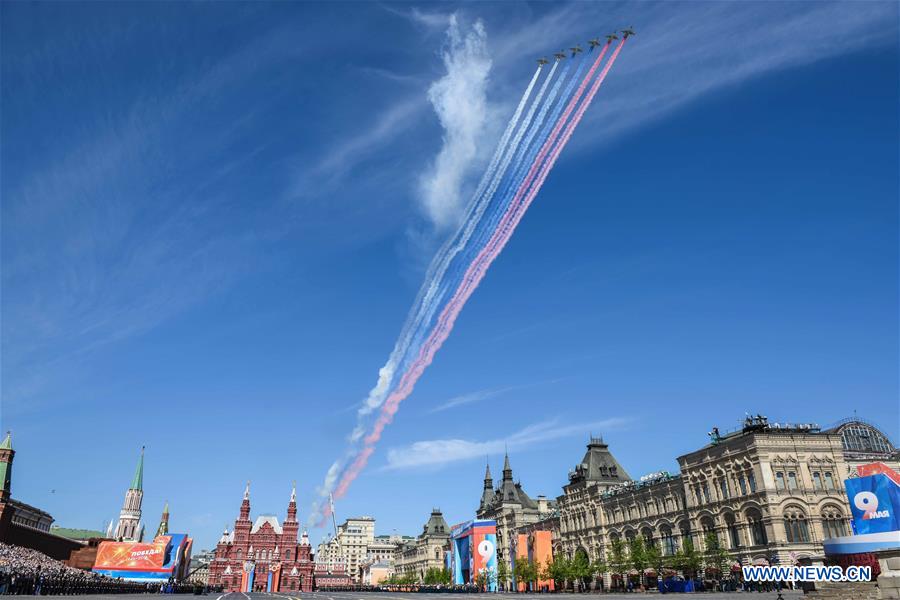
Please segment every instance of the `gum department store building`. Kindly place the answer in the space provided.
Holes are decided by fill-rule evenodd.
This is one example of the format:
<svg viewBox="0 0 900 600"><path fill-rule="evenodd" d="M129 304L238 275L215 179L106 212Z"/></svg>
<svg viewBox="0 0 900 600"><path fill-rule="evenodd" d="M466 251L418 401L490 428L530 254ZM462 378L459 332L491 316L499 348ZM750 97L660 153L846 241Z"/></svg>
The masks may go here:
<svg viewBox="0 0 900 600"><path fill-rule="evenodd" d="M710 435L711 444L677 458L680 474L657 473L633 482L600 438L592 438L582 461L569 473L569 482L558 499L559 515L529 527L554 529L554 551L571 557L581 551L592 560L607 557L609 543L616 538L627 540L639 535L657 545L665 556L673 554L688 537L701 553L707 532L715 532L722 544L740 564L790 564L802 556L823 554L823 539L850 534L850 511L842 481L855 475L855 466L878 461L900 471L900 453L880 430L854 418L824 432L814 425L774 425L762 416L748 417L741 429L721 436L716 428Z"/></svg>
<svg viewBox="0 0 900 600"><path fill-rule="evenodd" d="M582 460L569 472L569 479L550 514L537 519L523 511L510 512L516 523L505 523L508 530L527 535L536 530L552 531L554 555L584 553L591 561L608 558L609 543L616 538L627 541L639 536L656 545L664 556L673 555L688 538L702 554L707 532L715 532L722 547L740 564L790 564L805 556L823 554L823 539L850 534L850 509L843 482L856 475L856 466L879 461L900 472L900 452L878 428L858 419L847 419L827 431L816 426L769 423L765 416L748 416L739 430L724 434L713 428L708 446L678 457L679 474L673 476L663 471L633 480L600 438L591 438ZM479 513L495 512L486 509L483 496Z"/></svg>

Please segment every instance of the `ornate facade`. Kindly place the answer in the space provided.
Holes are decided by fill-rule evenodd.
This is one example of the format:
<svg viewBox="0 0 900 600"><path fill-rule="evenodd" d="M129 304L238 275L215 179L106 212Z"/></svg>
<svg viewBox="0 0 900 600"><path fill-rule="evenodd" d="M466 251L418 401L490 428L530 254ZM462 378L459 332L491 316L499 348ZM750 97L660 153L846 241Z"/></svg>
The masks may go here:
<svg viewBox="0 0 900 600"><path fill-rule="evenodd" d="M495 490L489 464L486 468L482 496L476 515L478 519L488 519L495 520L497 524L497 561L505 561L510 570L517 530L522 527L536 522L550 515L555 508L554 504L542 496L532 499L523 489L520 482L514 482L508 454L504 458L504 467L500 484Z"/></svg>
<svg viewBox="0 0 900 600"><path fill-rule="evenodd" d="M394 573L401 575L414 574L419 582L422 582L428 570L433 568L440 569L445 567L444 556L449 547L450 529L439 508L434 508L428 520L424 525L422 533L415 539L399 546L395 551L393 561Z"/></svg>
<svg viewBox="0 0 900 600"><path fill-rule="evenodd" d="M802 557L823 552L822 539L849 534L849 509L842 481L851 474L848 441L854 439L837 430L822 431L815 425L771 425L764 416L749 417L741 430L723 436L714 428L710 445L679 457L680 476L661 472L634 482L617 465L616 472L624 482L611 481L612 463L605 479L582 462L573 472L558 501L560 509L559 532L555 550L571 556L582 551L591 559L606 558L609 543L616 538L625 540L640 536L659 547L664 555L671 555L688 539L702 552L706 533L713 532L738 563L746 564L791 563ZM865 462L896 460L897 451L877 429L857 422L854 431L863 426L865 437L887 441L878 447L880 454L867 454Z"/></svg>
<svg viewBox="0 0 900 600"><path fill-rule="evenodd" d="M296 489L292 490L284 523L280 525L275 515L259 515L253 523L250 519L250 492L248 483L244 493L239 515L231 532L225 531L216 546L214 558L209 566L209 585L222 586L225 591L240 591L243 571L252 569L255 574L252 591L266 591L268 571L280 573L278 588L269 591L312 591L314 566L308 536L304 531L298 543L299 524L297 520Z"/></svg>

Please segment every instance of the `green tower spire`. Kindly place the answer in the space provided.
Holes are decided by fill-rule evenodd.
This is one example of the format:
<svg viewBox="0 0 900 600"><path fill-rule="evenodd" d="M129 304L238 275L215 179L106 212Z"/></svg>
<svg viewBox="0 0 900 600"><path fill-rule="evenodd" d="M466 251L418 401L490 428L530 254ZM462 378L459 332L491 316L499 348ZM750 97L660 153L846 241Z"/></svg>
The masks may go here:
<svg viewBox="0 0 900 600"><path fill-rule="evenodd" d="M144 457L144 447L142 446L140 458L137 466L135 472L132 482L129 489L138 490L142 490L143 479Z"/></svg>
<svg viewBox="0 0 900 600"><path fill-rule="evenodd" d="M12 449L11 442L11 432L8 431L5 438L0 445L0 449L6 449L10 450Z"/></svg>

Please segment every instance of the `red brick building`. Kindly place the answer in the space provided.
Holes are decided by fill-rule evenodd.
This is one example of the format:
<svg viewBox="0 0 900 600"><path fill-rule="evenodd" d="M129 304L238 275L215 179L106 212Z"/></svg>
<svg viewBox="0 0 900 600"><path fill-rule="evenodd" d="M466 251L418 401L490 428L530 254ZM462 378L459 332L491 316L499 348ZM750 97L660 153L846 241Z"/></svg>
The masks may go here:
<svg viewBox="0 0 900 600"><path fill-rule="evenodd" d="M225 530L216 547L215 556L209 567L209 585L222 586L227 591L312 591L314 566L308 537L305 531L298 542L299 524L297 520L296 489L292 490L285 521L282 525L274 515L260 515L251 523L250 515L249 482L240 509L240 513L231 532Z"/></svg>

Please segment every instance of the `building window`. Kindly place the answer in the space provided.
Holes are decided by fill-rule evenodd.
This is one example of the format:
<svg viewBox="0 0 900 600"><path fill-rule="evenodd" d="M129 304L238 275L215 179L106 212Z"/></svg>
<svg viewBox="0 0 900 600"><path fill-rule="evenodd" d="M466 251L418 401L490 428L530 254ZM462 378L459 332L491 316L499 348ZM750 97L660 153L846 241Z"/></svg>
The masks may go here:
<svg viewBox="0 0 900 600"><path fill-rule="evenodd" d="M726 477L719 478L720 491L722 499L729 499L729 491Z"/></svg>
<svg viewBox="0 0 900 600"><path fill-rule="evenodd" d="M809 532L805 515L798 511L793 511L785 514L784 524L787 542L790 543L804 543L809 542Z"/></svg>
<svg viewBox="0 0 900 600"><path fill-rule="evenodd" d="M785 482L784 473L779 471L775 473L776 479L776 489L781 490L785 490Z"/></svg>
<svg viewBox="0 0 900 600"><path fill-rule="evenodd" d="M823 489L821 473L817 471L812 473L813 485L814 489L819 490Z"/></svg>
<svg viewBox="0 0 900 600"><path fill-rule="evenodd" d="M823 523L824 533L826 538L842 537L842 536L846 535L846 529L842 520L836 519L826 519Z"/></svg>
<svg viewBox="0 0 900 600"><path fill-rule="evenodd" d="M843 515L840 509L833 507L827 507L823 512L823 530L825 538L841 537L846 535L847 531L845 524Z"/></svg>
<svg viewBox="0 0 900 600"><path fill-rule="evenodd" d="M756 485L755 476L753 472L754 471L749 471L747 475L748 475L748 482L751 493L756 491Z"/></svg>
<svg viewBox="0 0 900 600"><path fill-rule="evenodd" d="M741 495L746 495L747 493L746 481L743 475L738 476L738 484L740 489Z"/></svg>
<svg viewBox="0 0 900 600"><path fill-rule="evenodd" d="M729 539L731 544L731 549L736 549L740 548L740 539L738 527L735 522L731 522L728 526L729 535Z"/></svg>
<svg viewBox="0 0 900 600"><path fill-rule="evenodd" d="M670 556L674 555L677 549L676 542L671 530L668 526L661 529L662 546L663 554L666 556Z"/></svg>
<svg viewBox="0 0 900 600"><path fill-rule="evenodd" d="M709 487L707 482L703 482L701 487L704 501L708 504L711 502L710 497Z"/></svg>
<svg viewBox="0 0 900 600"><path fill-rule="evenodd" d="M758 546L762 546L767 544L767 537L764 523L759 515L752 517L747 516L749 519L750 529L753 545Z"/></svg>
<svg viewBox="0 0 900 600"><path fill-rule="evenodd" d="M796 490L798 486L797 476L796 472L792 471L788 473L788 485L790 490Z"/></svg>
<svg viewBox="0 0 900 600"><path fill-rule="evenodd" d="M835 489L833 474L830 472L825 472L826 489L833 490Z"/></svg>

